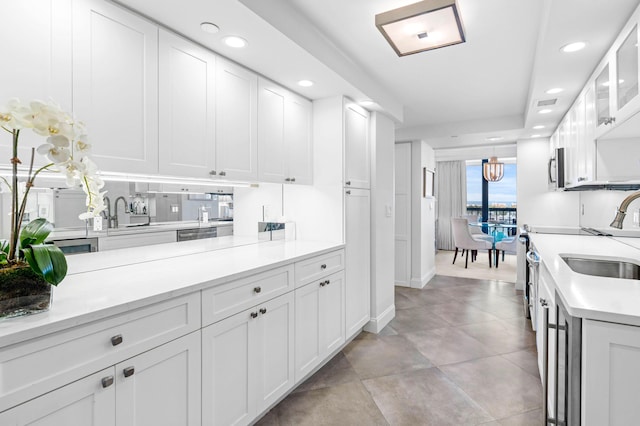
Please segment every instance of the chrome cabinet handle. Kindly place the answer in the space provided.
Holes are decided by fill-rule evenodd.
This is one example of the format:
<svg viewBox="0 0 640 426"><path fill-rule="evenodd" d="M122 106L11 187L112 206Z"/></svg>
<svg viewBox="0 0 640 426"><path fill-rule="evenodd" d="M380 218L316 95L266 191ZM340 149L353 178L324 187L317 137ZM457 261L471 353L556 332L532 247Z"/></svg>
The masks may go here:
<svg viewBox="0 0 640 426"><path fill-rule="evenodd" d="M108 376L101 379L101 384L103 388L106 388L110 386L114 383L114 377L112 376Z"/></svg>
<svg viewBox="0 0 640 426"><path fill-rule="evenodd" d="M327 265L325 264L323 264L319 267L323 270L325 270L327 267Z"/></svg>
<svg viewBox="0 0 640 426"><path fill-rule="evenodd" d="M319 283L320 287L324 287L326 285L325 281L322 281Z"/></svg>
<svg viewBox="0 0 640 426"><path fill-rule="evenodd" d="M112 346L116 346L122 343L123 342L123 338L121 334L119 334L112 337L111 338L111 342Z"/></svg>
<svg viewBox="0 0 640 426"><path fill-rule="evenodd" d="M135 371L135 368L132 366L124 369L123 372L125 378L129 377L133 375Z"/></svg>
<svg viewBox="0 0 640 426"><path fill-rule="evenodd" d="M257 294L261 292L261 287L259 286L255 287L254 286L253 292Z"/></svg>
<svg viewBox="0 0 640 426"><path fill-rule="evenodd" d="M292 182L295 182L296 181L295 177L293 177L289 180Z"/></svg>
<svg viewBox="0 0 640 426"><path fill-rule="evenodd" d="M217 174L215 170L211 170L209 173L210 175L215 176Z"/></svg>
<svg viewBox="0 0 640 426"><path fill-rule="evenodd" d="M289 182L292 180L289 178L285 178L285 182Z"/></svg>
<svg viewBox="0 0 640 426"><path fill-rule="evenodd" d="M330 280L326 280L325 282L327 286L328 285L330 284Z"/></svg>
<svg viewBox="0 0 640 426"><path fill-rule="evenodd" d="M257 312L251 312L250 315L250 317L254 319L257 318L258 314Z"/></svg>
<svg viewBox="0 0 640 426"><path fill-rule="evenodd" d="M351 185L351 181L346 181L345 184L346 185L350 186Z"/></svg>
<svg viewBox="0 0 640 426"><path fill-rule="evenodd" d="M224 171L222 171L218 174L221 176L226 176L226 172Z"/></svg>
<svg viewBox="0 0 640 426"><path fill-rule="evenodd" d="M350 189L349 191L348 189L346 192L347 195L350 195L351 193Z"/></svg>
<svg viewBox="0 0 640 426"><path fill-rule="evenodd" d="M543 320L543 336L542 349L544 354L543 365L543 412L545 423L549 420L548 398L548 392L549 388L548 377L548 369L549 357L548 353L549 323L549 309L548 304L544 298L540 298L540 304L544 311Z"/></svg>
<svg viewBox="0 0 640 426"><path fill-rule="evenodd" d="M262 308L259 310L260 314L266 314L267 310L266 308Z"/></svg>

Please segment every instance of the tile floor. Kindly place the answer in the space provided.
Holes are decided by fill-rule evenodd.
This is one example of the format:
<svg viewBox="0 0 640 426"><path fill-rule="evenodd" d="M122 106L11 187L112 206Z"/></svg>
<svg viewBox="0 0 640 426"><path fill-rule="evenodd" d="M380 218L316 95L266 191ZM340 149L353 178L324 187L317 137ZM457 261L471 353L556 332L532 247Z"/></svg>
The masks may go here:
<svg viewBox="0 0 640 426"><path fill-rule="evenodd" d="M521 292L515 291L512 283L437 275L421 290L396 287L396 318L378 335L363 332L326 365L262 418L258 425L488 425L542 425L542 390L538 374L534 334L522 316Z"/></svg>

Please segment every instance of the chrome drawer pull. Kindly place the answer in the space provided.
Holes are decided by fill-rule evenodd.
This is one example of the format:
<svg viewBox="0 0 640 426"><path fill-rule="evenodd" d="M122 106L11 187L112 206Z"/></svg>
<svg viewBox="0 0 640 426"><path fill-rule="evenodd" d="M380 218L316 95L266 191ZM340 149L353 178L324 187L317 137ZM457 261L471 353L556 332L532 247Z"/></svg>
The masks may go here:
<svg viewBox="0 0 640 426"><path fill-rule="evenodd" d="M123 338L121 334L119 334L112 337L111 338L111 342L112 346L116 346L122 343L123 342Z"/></svg>
<svg viewBox="0 0 640 426"><path fill-rule="evenodd" d="M327 268L327 265L325 264L323 264L319 267L323 270Z"/></svg>
<svg viewBox="0 0 640 426"><path fill-rule="evenodd" d="M254 293L256 293L257 294L261 292L261 288L262 287L258 286L253 289Z"/></svg>
<svg viewBox="0 0 640 426"><path fill-rule="evenodd" d="M114 377L112 376L108 376L101 379L101 383L103 388L106 388L110 386L114 383Z"/></svg>
<svg viewBox="0 0 640 426"><path fill-rule="evenodd" d="M266 308L262 308L259 310L261 314L266 314L267 310Z"/></svg>
<svg viewBox="0 0 640 426"><path fill-rule="evenodd" d="M133 367L128 367L124 369L123 372L125 378L129 377L133 375L135 371L135 368Z"/></svg>
<svg viewBox="0 0 640 426"><path fill-rule="evenodd" d="M254 319L257 318L258 314L257 312L251 312L250 315L250 317Z"/></svg>

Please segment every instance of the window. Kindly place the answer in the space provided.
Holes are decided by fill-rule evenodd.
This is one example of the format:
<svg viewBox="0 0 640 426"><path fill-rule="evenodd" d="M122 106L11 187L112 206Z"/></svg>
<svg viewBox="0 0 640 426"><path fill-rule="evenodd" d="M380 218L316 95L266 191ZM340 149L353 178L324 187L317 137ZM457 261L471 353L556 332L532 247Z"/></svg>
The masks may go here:
<svg viewBox="0 0 640 426"><path fill-rule="evenodd" d="M488 185L488 220L506 223L516 223L516 208L517 204L516 195L516 173L517 167L515 159L500 159L500 161L505 163L503 179L497 182L489 182ZM482 169L481 160L467 161L467 214L471 215L482 216L482 211L483 200L482 193Z"/></svg>

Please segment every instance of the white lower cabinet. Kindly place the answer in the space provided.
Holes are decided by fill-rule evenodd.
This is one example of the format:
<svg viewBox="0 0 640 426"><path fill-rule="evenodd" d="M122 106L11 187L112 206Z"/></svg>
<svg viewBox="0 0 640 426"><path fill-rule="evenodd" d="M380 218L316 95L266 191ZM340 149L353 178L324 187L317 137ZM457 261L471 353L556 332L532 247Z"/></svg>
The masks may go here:
<svg viewBox="0 0 640 426"><path fill-rule="evenodd" d="M0 424L7 426L37 425L42 426L115 426L115 386L111 385L105 387L101 384L102 380L114 381L114 366L72 383L7 411L0 413Z"/></svg>
<svg viewBox="0 0 640 426"><path fill-rule="evenodd" d="M203 425L240 425L249 424L260 413L286 393L294 384L294 309L293 293L290 292L244 311L204 328L202 332L202 374Z"/></svg>
<svg viewBox="0 0 640 426"><path fill-rule="evenodd" d="M347 339L358 333L370 318L370 191L361 189L346 189L345 194L346 219L345 217L346 265L345 299L346 303L346 335Z"/></svg>
<svg viewBox="0 0 640 426"><path fill-rule="evenodd" d="M344 303L345 297L344 272L339 272L296 289L295 297L295 378L297 383L303 378L345 342L344 315Z"/></svg>
<svg viewBox="0 0 640 426"><path fill-rule="evenodd" d="M640 417L640 404L638 404L638 395L640 395L640 327L589 320L583 320L583 363L582 370L583 390L582 413L583 425L608 425L612 426L637 424Z"/></svg>
<svg viewBox="0 0 640 426"><path fill-rule="evenodd" d="M200 334L195 332L55 390L0 414L0 425L78 426L125 426L129 425L188 426L200 425Z"/></svg>

